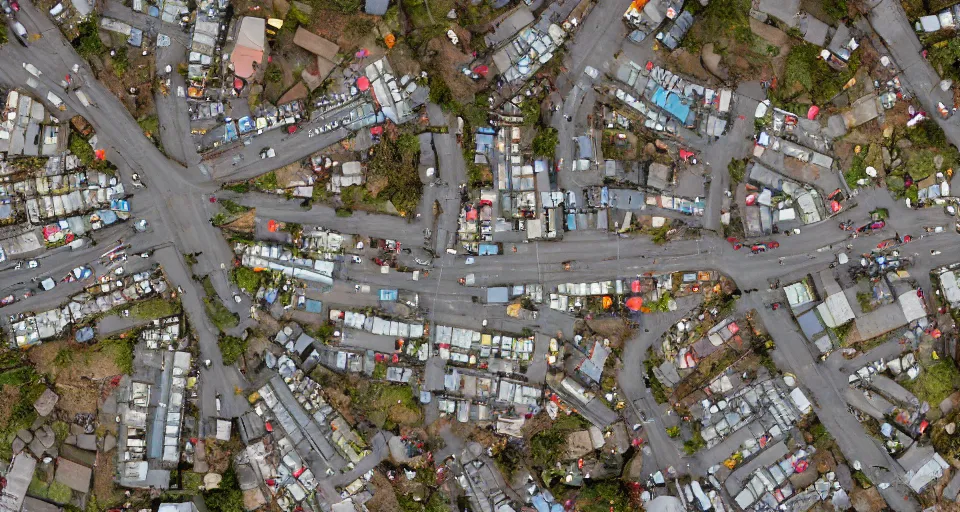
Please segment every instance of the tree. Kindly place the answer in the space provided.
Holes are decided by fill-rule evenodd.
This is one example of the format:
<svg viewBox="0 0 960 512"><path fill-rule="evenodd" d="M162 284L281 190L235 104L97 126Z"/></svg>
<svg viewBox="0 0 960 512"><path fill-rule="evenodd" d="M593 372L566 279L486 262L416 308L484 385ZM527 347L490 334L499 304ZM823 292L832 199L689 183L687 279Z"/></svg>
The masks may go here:
<svg viewBox="0 0 960 512"><path fill-rule="evenodd" d="M532 142L532 148L533 152L536 156L547 157L551 157L555 155L556 147L558 144L558 133L554 128L540 129Z"/></svg>
<svg viewBox="0 0 960 512"><path fill-rule="evenodd" d="M243 339L227 335L223 335L219 341L219 344L222 354L223 363L227 365L231 365L237 362L243 355L246 351L247 347L247 342Z"/></svg>
<svg viewBox="0 0 960 512"><path fill-rule="evenodd" d="M108 50L99 37L99 20L97 16L91 15L85 20L79 23L77 27L79 35L73 42L78 54L82 57L86 58L103 55Z"/></svg>
<svg viewBox="0 0 960 512"><path fill-rule="evenodd" d="M225 472L219 485L216 489L205 491L203 494L207 509L211 512L244 512L245 510L242 491L240 490L239 481L232 463Z"/></svg>

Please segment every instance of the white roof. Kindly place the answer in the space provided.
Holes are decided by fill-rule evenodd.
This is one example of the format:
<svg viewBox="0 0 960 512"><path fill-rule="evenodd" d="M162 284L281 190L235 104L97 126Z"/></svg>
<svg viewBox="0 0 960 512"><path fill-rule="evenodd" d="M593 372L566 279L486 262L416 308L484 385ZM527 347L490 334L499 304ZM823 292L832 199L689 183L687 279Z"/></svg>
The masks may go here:
<svg viewBox="0 0 960 512"><path fill-rule="evenodd" d="M790 397L794 404L801 413L806 414L812 410L811 404L805 395L799 387L792 389Z"/></svg>

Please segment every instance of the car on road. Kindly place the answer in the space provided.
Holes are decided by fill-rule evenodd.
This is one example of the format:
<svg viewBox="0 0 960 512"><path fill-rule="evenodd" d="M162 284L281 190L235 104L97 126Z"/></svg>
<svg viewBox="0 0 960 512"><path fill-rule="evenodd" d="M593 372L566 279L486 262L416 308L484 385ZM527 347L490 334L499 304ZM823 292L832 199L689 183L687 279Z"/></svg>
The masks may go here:
<svg viewBox="0 0 960 512"><path fill-rule="evenodd" d="M140 257L145 259L150 257L151 253L149 252L144 252L140 254Z"/></svg>
<svg viewBox="0 0 960 512"><path fill-rule="evenodd" d="M593 79L597 79L599 75L599 71L591 66L586 66L584 73L586 74Z"/></svg>
<svg viewBox="0 0 960 512"><path fill-rule="evenodd" d="M36 260L29 260L28 263L28 268L32 268L30 269L36 268L39 266L39 262Z"/></svg>
<svg viewBox="0 0 960 512"><path fill-rule="evenodd" d="M356 264L361 264L363 261L362 257L354 255L353 257L352 255L352 262Z"/></svg>
<svg viewBox="0 0 960 512"><path fill-rule="evenodd" d="M289 124L285 129L287 134L293 134L297 132L299 128L299 126L295 124Z"/></svg>
<svg viewBox="0 0 960 512"><path fill-rule="evenodd" d="M272 158L276 156L276 153L274 149L270 147L266 147L261 150L260 154L260 158L263 159Z"/></svg>
<svg viewBox="0 0 960 512"><path fill-rule="evenodd" d="M475 263L475 261L474 257L470 256L472 257L467 257L465 263L467 265L471 265Z"/></svg>
<svg viewBox="0 0 960 512"><path fill-rule="evenodd" d="M945 214L951 216L955 216L957 212L957 208L953 205L946 205L944 209Z"/></svg>
<svg viewBox="0 0 960 512"><path fill-rule="evenodd" d="M770 250L779 248L780 244L774 240L769 242L759 243L751 245L751 251L756 254L756 253L765 252L766 250Z"/></svg>
<svg viewBox="0 0 960 512"><path fill-rule="evenodd" d="M427 259L421 258L415 258L415 262L420 265L425 266L429 266L431 263L431 261Z"/></svg>
<svg viewBox="0 0 960 512"><path fill-rule="evenodd" d="M234 294L233 297L234 301L239 304L240 303L242 302L242 297L238 294Z"/></svg>
<svg viewBox="0 0 960 512"><path fill-rule="evenodd" d="M23 24L18 21L14 21L12 25L13 29L18 41L25 47L28 47L28 34L26 29Z"/></svg>

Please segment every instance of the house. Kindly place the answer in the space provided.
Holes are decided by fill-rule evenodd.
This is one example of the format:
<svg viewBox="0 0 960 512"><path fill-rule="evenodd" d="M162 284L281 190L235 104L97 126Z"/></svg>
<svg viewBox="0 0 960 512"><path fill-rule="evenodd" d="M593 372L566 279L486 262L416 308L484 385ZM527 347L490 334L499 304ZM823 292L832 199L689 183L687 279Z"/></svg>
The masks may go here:
<svg viewBox="0 0 960 512"><path fill-rule="evenodd" d="M233 52L230 57L234 67L234 74L241 78L249 78L254 75L258 67L262 64L264 50L266 19L247 16L241 19Z"/></svg>
<svg viewBox="0 0 960 512"><path fill-rule="evenodd" d="M315 55L317 60L318 76L320 80L324 79L336 68L337 56L340 49L338 45L299 26L293 40L295 44Z"/></svg>

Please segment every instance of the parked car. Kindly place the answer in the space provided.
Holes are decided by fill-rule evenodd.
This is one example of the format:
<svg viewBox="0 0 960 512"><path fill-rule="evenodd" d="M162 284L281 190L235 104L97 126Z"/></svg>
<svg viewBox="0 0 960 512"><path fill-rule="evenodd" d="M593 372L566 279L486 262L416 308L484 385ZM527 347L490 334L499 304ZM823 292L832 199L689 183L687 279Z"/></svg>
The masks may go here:
<svg viewBox="0 0 960 512"><path fill-rule="evenodd" d="M293 134L297 132L299 128L299 126L295 124L289 124L291 125L287 125L285 129L287 134Z"/></svg>
<svg viewBox="0 0 960 512"><path fill-rule="evenodd" d="M260 153L261 160L262 159L272 158L276 156L276 152L273 148L267 147L268 148L263 148Z"/></svg>
<svg viewBox="0 0 960 512"><path fill-rule="evenodd" d="M14 21L12 25L15 35L17 39L24 47L28 47L28 34L26 29L23 24L18 21Z"/></svg>

